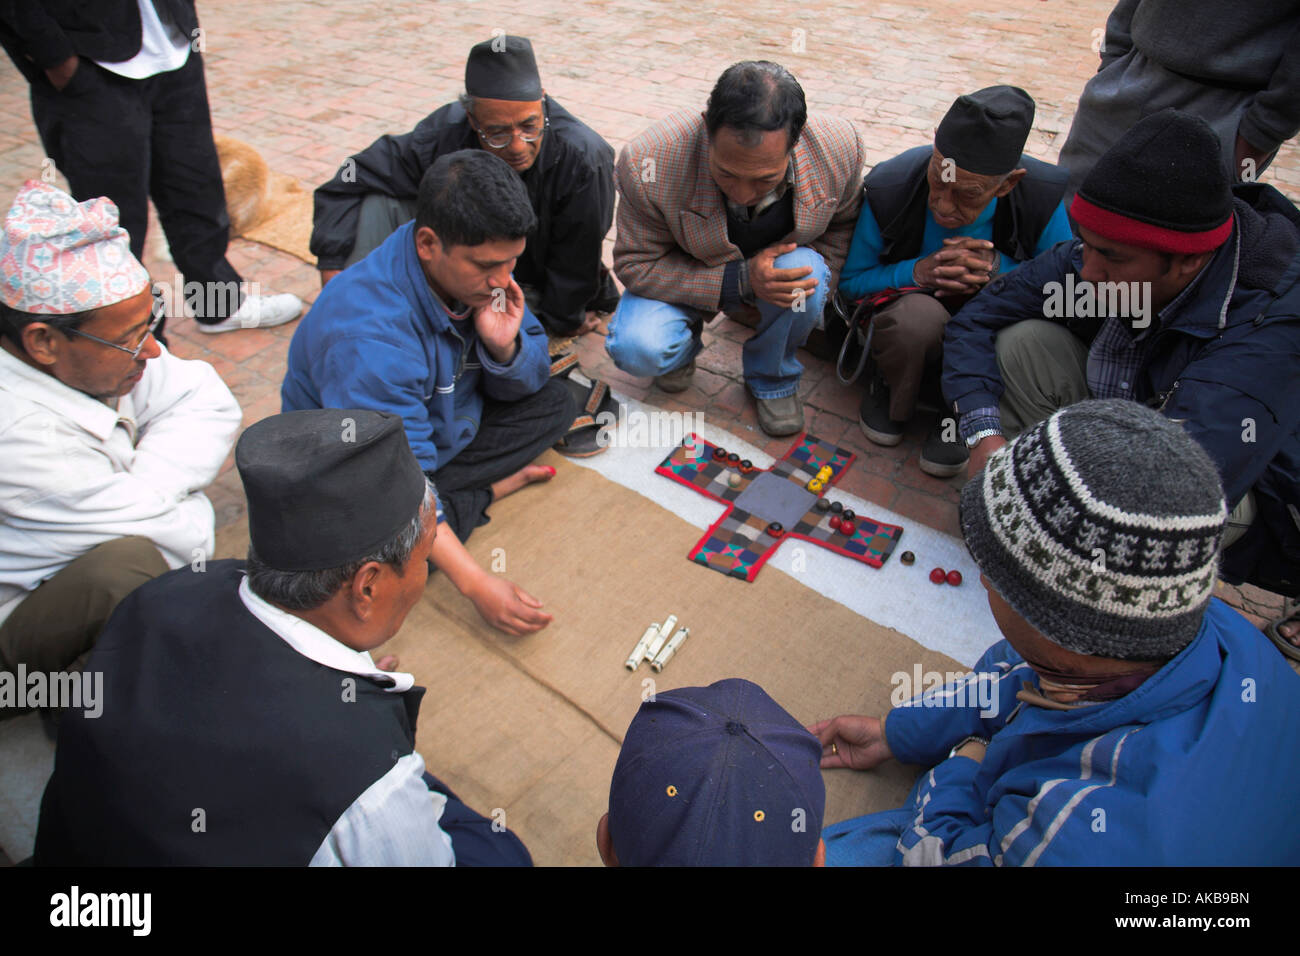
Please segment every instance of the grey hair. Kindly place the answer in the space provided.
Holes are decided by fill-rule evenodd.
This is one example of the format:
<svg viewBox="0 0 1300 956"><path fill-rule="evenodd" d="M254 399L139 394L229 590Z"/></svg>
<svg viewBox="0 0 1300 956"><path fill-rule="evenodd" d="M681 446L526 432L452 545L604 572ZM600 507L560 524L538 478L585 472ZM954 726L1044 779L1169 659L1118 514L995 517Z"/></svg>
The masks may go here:
<svg viewBox="0 0 1300 956"><path fill-rule="evenodd" d="M469 95L466 91L458 95L459 104L467 114L473 115L476 102L474 97Z"/></svg>
<svg viewBox="0 0 1300 956"><path fill-rule="evenodd" d="M389 565L400 571L405 568L431 515L436 514L433 484L426 479L425 494L417 514L399 532L368 555L341 567L312 571L285 571L269 567L258 557L250 541L247 557L247 576L251 590L263 600L290 611L312 610L326 603L368 563L375 562Z"/></svg>

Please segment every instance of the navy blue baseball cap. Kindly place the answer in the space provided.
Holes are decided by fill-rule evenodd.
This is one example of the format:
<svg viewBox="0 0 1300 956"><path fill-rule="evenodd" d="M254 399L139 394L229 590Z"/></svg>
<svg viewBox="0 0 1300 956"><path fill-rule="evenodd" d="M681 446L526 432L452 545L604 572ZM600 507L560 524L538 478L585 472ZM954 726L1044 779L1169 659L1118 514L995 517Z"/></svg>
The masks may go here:
<svg viewBox="0 0 1300 956"><path fill-rule="evenodd" d="M629 727L612 778L609 803L609 833L621 866L811 866L821 837L826 792L820 768L822 748L817 739L755 684L742 679L729 679L707 686L669 690L642 704Z"/></svg>

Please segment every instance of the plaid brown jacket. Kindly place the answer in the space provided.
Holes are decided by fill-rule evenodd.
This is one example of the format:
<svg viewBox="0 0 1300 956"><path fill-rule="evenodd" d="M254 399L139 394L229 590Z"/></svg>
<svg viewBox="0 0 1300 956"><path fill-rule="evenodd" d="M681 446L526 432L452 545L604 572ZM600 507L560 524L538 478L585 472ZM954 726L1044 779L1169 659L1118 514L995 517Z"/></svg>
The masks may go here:
<svg viewBox="0 0 1300 956"><path fill-rule="evenodd" d="M613 267L627 290L644 297L709 310L718 309L726 263L741 258L741 251L728 240L725 198L709 173L706 129L699 111L682 111L666 117L635 138L621 151L615 172L620 196ZM812 247L821 254L832 271L832 288L845 260L859 212L866 151L853 125L849 120L811 115L794 150L793 165L795 230L787 240Z"/></svg>

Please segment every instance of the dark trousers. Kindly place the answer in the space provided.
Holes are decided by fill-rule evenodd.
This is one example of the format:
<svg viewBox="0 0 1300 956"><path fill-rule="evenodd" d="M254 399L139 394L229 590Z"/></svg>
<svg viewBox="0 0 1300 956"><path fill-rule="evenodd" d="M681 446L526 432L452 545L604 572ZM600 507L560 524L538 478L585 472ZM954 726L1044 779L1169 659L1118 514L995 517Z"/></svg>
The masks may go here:
<svg viewBox="0 0 1300 956"><path fill-rule="evenodd" d="M486 400L478 432L472 441L451 461L430 476L435 484L447 523L461 541L466 541L475 528L488 522L487 510L492 500L491 484L518 471L558 441L572 425L578 411L570 390L559 379L551 379L537 393L513 402Z"/></svg>
<svg viewBox="0 0 1300 956"><path fill-rule="evenodd" d="M451 839L457 867L529 867L533 865L530 854L520 839L501 822L489 820L466 806L448 786L426 771L423 780L429 789L445 795L448 799L440 821L440 827Z"/></svg>
<svg viewBox="0 0 1300 956"><path fill-rule="evenodd" d="M0 671L15 673L21 663L30 671L51 672L80 668L77 662L87 654L118 603L140 585L168 571L168 567L158 550L148 538L136 536L109 540L80 555L26 596L0 625ZM0 708L0 720L20 714L14 708Z"/></svg>
<svg viewBox="0 0 1300 956"><path fill-rule="evenodd" d="M230 227L220 169L212 132L201 54L193 50L183 68L140 80L125 79L83 58L70 83L60 93L43 77L33 81L31 89L33 115L46 152L66 178L77 201L105 195L118 206L121 224L130 235L132 253L140 260L143 256L149 198L153 199L175 263L187 282L202 283L205 294L189 299L198 321L218 322L241 305L240 276L226 259Z"/></svg>

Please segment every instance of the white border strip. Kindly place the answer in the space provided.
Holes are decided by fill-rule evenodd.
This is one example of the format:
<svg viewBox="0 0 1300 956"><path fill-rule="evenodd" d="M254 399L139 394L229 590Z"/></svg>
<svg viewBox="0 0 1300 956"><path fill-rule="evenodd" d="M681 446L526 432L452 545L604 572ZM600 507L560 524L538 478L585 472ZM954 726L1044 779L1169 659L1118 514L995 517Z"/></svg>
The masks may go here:
<svg viewBox="0 0 1300 956"><path fill-rule="evenodd" d="M979 581L979 572L963 542L858 497L833 489L829 495L865 517L902 525L905 531L892 555L880 570L802 541L784 542L750 586L762 587L763 576L778 570L873 622L901 632L928 649L946 654L969 668L993 644L1002 639ZM611 431L616 441L607 451L590 458L570 460L644 496L702 531L721 516L723 505L654 471L677 443L672 434L654 435L655 429L643 427L639 430L662 443L637 442L642 447L626 447L629 436L636 437L638 415L669 414L655 407L614 393L625 409L626 425ZM704 419L697 431L709 441L735 451L762 468L771 465L771 457L739 437L711 425ZM928 580L931 568L958 569L964 578L962 586L936 585ZM665 542L664 547L680 547L683 562L698 538L688 535L680 543ZM908 568L898 558L905 549L915 552L917 562ZM802 551L802 571L793 569ZM717 573L699 566L700 574Z"/></svg>

